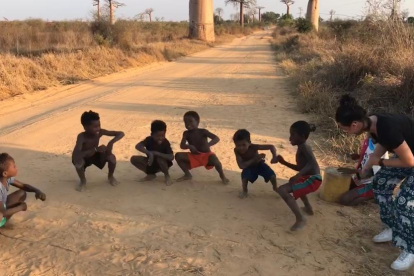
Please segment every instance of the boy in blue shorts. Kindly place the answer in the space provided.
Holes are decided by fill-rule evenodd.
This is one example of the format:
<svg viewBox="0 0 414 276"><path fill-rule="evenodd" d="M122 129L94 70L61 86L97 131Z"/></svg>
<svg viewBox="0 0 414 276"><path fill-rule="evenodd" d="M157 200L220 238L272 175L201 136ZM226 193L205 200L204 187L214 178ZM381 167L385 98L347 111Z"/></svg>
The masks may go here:
<svg viewBox="0 0 414 276"><path fill-rule="evenodd" d="M242 169L242 186L243 190L240 194L240 198L246 198L248 195L248 182L253 183L257 180L259 176L263 177L266 183L270 181L272 184L274 191L277 191L277 182L276 175L272 169L265 163L265 154L259 154L258 150L270 150L272 154L271 164L277 163L277 159L276 148L272 145L264 145L252 144L249 131L241 129L234 134L233 140L235 144L235 148L234 150L238 166Z"/></svg>
<svg viewBox="0 0 414 276"><path fill-rule="evenodd" d="M23 184L14 178L17 174L17 168L14 159L10 155L6 153L2 153L0 156L0 175L1 180L0 191L0 227L3 227L8 220L15 214L21 211L27 211L27 206L25 202L26 198L26 192L31 192L35 193L36 199L46 200L46 195L38 189L27 184ZM10 184L11 185L19 189L19 190L9 195L8 193Z"/></svg>
<svg viewBox="0 0 414 276"><path fill-rule="evenodd" d="M291 227L291 231L299 230L305 226L306 222L296 201L299 198L304 202L306 214L313 215L313 210L307 197L307 194L314 192L319 189L322 182L322 178L320 174L320 169L316 159L310 146L306 142L309 137L310 133L316 130L315 125L310 125L304 121L298 121L293 124L290 129L290 141L292 145L298 147L296 155L296 164L292 164L284 160L282 156L278 155L278 160L281 164L298 172L295 176L290 179L288 183L279 187L277 192L284 200L288 206L296 216L296 223Z"/></svg>

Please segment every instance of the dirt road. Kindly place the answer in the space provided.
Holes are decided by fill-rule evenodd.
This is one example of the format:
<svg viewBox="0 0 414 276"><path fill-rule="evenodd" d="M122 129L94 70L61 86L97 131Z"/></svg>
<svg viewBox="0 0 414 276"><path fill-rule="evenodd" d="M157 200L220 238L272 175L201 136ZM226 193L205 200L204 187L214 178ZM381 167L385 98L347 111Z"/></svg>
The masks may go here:
<svg viewBox="0 0 414 276"><path fill-rule="evenodd" d="M311 197L317 214L308 220L308 226L304 231L292 234L288 230L295 218L280 198L272 191L271 186L260 181L251 186L249 199L238 199L240 187L240 173L233 155L232 135L238 128L247 128L252 132L254 142L274 144L286 159L293 161L295 149L288 142L289 126L298 119L310 119L296 111L297 107L285 79L273 60L268 34L262 32L177 61L128 71L98 79L72 87L46 91L9 100L0 103L0 150L8 152L15 157L19 170L18 179L37 186L47 193L47 202L35 201L34 196L29 194L28 212L14 216L11 224L0 231L0 275L292 275L344 275L349 272L362 274L360 262L367 261L367 252L375 250L370 241L371 233L366 233L363 220L368 216L355 209L347 209L321 202L316 195ZM166 187L161 176L155 182L142 184L136 181L144 176L129 164L130 155L136 154L135 145L149 134L151 120L160 119L168 123L168 137L175 151L179 151L179 143L184 127L182 116L187 110L197 110L201 116L201 126L220 136L221 142L213 148L220 159L231 182L229 186L222 186L215 171L195 170L193 181ZM107 168L102 172L95 168L87 170L87 191L80 193L74 190L78 181L76 173L71 164L71 154L77 134L82 131L80 116L82 112L90 109L100 113L102 126L107 129L124 131L127 136L113 148L118 160L116 176L122 184L117 187L110 186L106 179ZM278 175L279 183L284 183L294 172L277 165L272 165ZM384 262L392 261L391 246L375 248ZM172 177L177 178L182 175L177 165L172 168Z"/></svg>

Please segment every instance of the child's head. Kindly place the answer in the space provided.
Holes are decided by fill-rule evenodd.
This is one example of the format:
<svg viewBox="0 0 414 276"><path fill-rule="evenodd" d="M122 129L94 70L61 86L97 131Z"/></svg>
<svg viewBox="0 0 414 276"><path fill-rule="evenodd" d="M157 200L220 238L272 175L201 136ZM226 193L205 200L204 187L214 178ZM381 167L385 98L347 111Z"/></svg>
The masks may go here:
<svg viewBox="0 0 414 276"><path fill-rule="evenodd" d="M198 113L194 111L189 111L184 114L184 119L185 125L188 130L197 129L199 125L200 119L200 117Z"/></svg>
<svg viewBox="0 0 414 276"><path fill-rule="evenodd" d="M87 112L84 112L81 117L81 124L82 124L84 128L86 133L93 135L99 135L101 129L100 120L99 114L95 112L91 111Z"/></svg>
<svg viewBox="0 0 414 276"><path fill-rule="evenodd" d="M248 149L251 144L250 132L245 129L241 129L237 131L236 132L233 137L233 140L235 144L237 152L244 154Z"/></svg>
<svg viewBox="0 0 414 276"><path fill-rule="evenodd" d="M291 144L295 146L298 145L302 144L307 141L308 137L309 139L310 132L314 132L316 130L316 126L312 124L310 124L304 121L298 121L293 124L292 125L290 129L290 140Z"/></svg>
<svg viewBox="0 0 414 276"><path fill-rule="evenodd" d="M15 177L17 174L17 167L16 167L14 159L8 154L6 153L1 153L0 156L0 173L2 178L6 178Z"/></svg>
<svg viewBox="0 0 414 276"><path fill-rule="evenodd" d="M158 120L156 120L151 123L151 135L155 141L159 144L161 144L165 139L165 138L167 127L165 122Z"/></svg>

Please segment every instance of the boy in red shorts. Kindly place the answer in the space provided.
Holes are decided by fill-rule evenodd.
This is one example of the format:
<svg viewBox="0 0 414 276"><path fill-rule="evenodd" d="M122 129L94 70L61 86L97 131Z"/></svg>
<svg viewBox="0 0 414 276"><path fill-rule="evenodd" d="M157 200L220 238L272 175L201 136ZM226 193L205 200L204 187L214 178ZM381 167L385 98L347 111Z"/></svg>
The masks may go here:
<svg viewBox="0 0 414 276"><path fill-rule="evenodd" d="M190 111L184 114L184 122L187 130L183 134L182 140L180 145L181 149L186 149L190 150L190 153L185 152L177 153L175 157L177 163L183 171L185 175L177 180L179 182L192 179L192 176L189 170L199 167L204 167L209 170L216 168L224 185L229 183L229 182L224 173L222 167L222 165L217 157L209 148L213 146L221 140L214 134L205 129L198 128L200 120L199 114L194 111Z"/></svg>
<svg viewBox="0 0 414 276"><path fill-rule="evenodd" d="M293 146L297 146L298 148L296 155L296 165L285 161L283 157L279 155L278 160L281 164L298 172L295 176L290 179L288 183L278 188L277 192L284 200L295 215L296 217L296 223L291 227L291 231L295 231L302 228L307 224L296 201L299 197L302 200L305 206L305 212L310 215L314 214L307 195L318 190L322 182L322 178L320 174L320 169L316 159L310 146L306 142L311 132L315 131L316 127L304 121L298 121L291 126L290 131L290 141Z"/></svg>

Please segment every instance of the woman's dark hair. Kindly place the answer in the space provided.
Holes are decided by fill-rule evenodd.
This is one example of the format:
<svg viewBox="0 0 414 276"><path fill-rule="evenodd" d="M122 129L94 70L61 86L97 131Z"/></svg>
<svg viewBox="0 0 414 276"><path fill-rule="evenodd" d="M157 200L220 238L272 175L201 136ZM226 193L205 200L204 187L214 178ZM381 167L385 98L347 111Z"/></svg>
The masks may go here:
<svg viewBox="0 0 414 276"><path fill-rule="evenodd" d="M160 120L156 120L151 123L151 134L162 131L166 132L167 128L167 127L166 123Z"/></svg>
<svg viewBox="0 0 414 276"><path fill-rule="evenodd" d="M341 97L340 101L340 105L337 109L335 118L337 122L344 126L349 126L355 121L363 122L362 121L367 118L367 114L366 110L359 105L356 99L347 94Z"/></svg>
<svg viewBox="0 0 414 276"><path fill-rule="evenodd" d="M309 138L310 132L312 132L316 131L316 127L314 124L310 124L305 121L298 121L293 124L292 123L291 129L299 135L307 139Z"/></svg>
<svg viewBox="0 0 414 276"><path fill-rule="evenodd" d="M245 129L241 129L237 131L236 132L233 137L233 140L235 143L239 141L246 141L250 143L251 143L251 141L250 132Z"/></svg>

